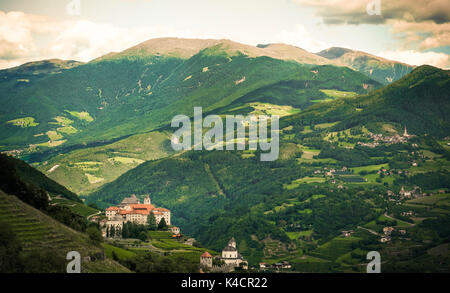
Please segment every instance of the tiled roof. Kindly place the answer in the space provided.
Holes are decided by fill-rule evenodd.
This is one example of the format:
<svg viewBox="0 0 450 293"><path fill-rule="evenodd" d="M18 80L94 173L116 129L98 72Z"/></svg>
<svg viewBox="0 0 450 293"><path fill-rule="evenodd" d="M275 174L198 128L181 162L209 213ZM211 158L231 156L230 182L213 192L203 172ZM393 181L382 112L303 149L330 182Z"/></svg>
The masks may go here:
<svg viewBox="0 0 450 293"><path fill-rule="evenodd" d="M111 207L106 210L109 211L115 211L120 212L118 213L122 215L133 214L149 215L152 211L155 215L163 215L164 213L171 212L167 209L163 208L155 208L155 206L151 204L131 204L128 206L132 209L130 210L121 209L117 207Z"/></svg>
<svg viewBox="0 0 450 293"><path fill-rule="evenodd" d="M117 207L110 207L105 210L107 211L118 211L121 209Z"/></svg>
<svg viewBox="0 0 450 293"><path fill-rule="evenodd" d="M164 208L155 208L154 210L161 212L170 212L168 209Z"/></svg>
<svg viewBox="0 0 450 293"><path fill-rule="evenodd" d="M150 210L155 209L155 206L151 204L130 204L129 206L133 209L148 209Z"/></svg>
<svg viewBox="0 0 450 293"><path fill-rule="evenodd" d="M122 215L124 215L131 214L129 215L136 214L145 215L149 215L150 211L146 210L134 210L126 211L128 210L124 210L120 211L121 216Z"/></svg>
<svg viewBox="0 0 450 293"><path fill-rule="evenodd" d="M212 255L208 252L207 251L201 255L201 257L205 257L212 258Z"/></svg>

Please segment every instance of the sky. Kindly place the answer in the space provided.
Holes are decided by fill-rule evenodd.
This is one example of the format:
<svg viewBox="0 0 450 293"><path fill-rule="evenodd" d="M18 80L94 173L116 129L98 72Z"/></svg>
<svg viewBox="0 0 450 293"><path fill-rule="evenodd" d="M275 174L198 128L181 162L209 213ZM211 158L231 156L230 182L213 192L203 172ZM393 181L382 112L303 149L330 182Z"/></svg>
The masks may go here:
<svg viewBox="0 0 450 293"><path fill-rule="evenodd" d="M166 37L227 39L251 45L274 43L284 43L297 46L314 53L332 47L343 47L367 52L379 56L413 65L428 64L442 68L450 68L450 0L239 0L0 0L0 68L13 67L27 62L54 58L87 62L108 53L121 51L152 38Z"/></svg>

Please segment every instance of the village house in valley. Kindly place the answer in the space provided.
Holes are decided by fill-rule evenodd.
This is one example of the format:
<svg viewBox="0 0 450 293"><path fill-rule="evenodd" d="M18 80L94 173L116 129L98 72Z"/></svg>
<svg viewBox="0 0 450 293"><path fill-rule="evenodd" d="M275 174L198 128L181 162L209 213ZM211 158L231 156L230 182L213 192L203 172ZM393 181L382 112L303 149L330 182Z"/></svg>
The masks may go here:
<svg viewBox="0 0 450 293"><path fill-rule="evenodd" d="M163 218L167 225L171 225L171 214L170 210L163 208L157 208L153 205L151 203L150 197L147 195L144 200L144 204L141 204L139 199L134 195L130 197L125 199L117 206L110 207L106 209L106 215L107 219L106 224L106 228L112 228L121 230L123 228L123 224L127 222L132 222L138 224L145 225L147 222L149 214L153 214L156 220L157 226Z"/></svg>

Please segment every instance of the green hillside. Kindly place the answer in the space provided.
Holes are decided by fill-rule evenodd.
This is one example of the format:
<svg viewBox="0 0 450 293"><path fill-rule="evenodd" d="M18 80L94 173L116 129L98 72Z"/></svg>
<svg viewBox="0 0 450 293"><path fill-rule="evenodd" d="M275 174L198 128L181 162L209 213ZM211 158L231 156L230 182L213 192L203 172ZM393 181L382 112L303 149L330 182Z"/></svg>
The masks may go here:
<svg viewBox="0 0 450 293"><path fill-rule="evenodd" d="M68 262L66 258L67 253L73 251L80 252L82 259L82 273L98 273L157 272L198 272L199 257L206 250L197 244L195 247L182 243L188 238L172 239L172 232L162 231L146 231L148 238L145 243L137 239L117 239L105 244L97 222L88 222L91 216L100 215L100 211L77 201L70 200L58 194L50 193L36 185L31 180L27 181L27 177L21 177L12 169L2 168L0 186L0 272L41 273L64 273ZM2 159L8 159L10 165L19 165L21 161L1 155ZM2 190L8 190L12 195L7 194Z"/></svg>
<svg viewBox="0 0 450 293"><path fill-rule="evenodd" d="M37 168L51 178L76 193L88 194L145 161L157 159L171 154L169 124L173 116L181 114L192 116L194 106L202 106L205 113L222 114L268 113L262 108L281 107L279 111L272 112L281 116L292 115L314 104L332 100L339 96L332 93L341 92L348 95L363 94L380 87L379 83L362 74L345 67L327 65L326 59L297 48L279 44L270 45L263 48L244 45L224 40L208 41L173 39L157 40L147 42L118 54L113 54L56 74L49 75L16 90L9 90L5 100L4 114L0 114L0 149L31 162ZM175 55L172 42L177 43Z"/></svg>
<svg viewBox="0 0 450 293"><path fill-rule="evenodd" d="M91 271L121 270L97 254L105 250L107 255L136 272L197 271L198 255L204 250L152 232L143 235L144 240L129 239L110 241L102 246L91 242L98 231L85 220L110 205L115 205L132 194L150 194L155 205L170 209L173 223L211 250L220 251L232 236L237 239L239 252L254 266L262 261L270 263L289 261L296 272L363 272L366 252L375 250L382 252L385 272L448 271L449 201L450 182L449 115L450 71L427 66L413 67L355 51L333 48L315 55L298 48L281 44L250 46L224 40L189 40L171 38L151 40L119 53L112 53L85 64L62 64L51 69L32 66L1 73L0 90L8 94L0 96L0 150L30 162L38 171L21 161L0 154L0 189L19 198L5 196L1 202L5 207L3 219L12 219L4 235L16 236L26 255L29 245L53 246L60 256L67 245L76 245L102 262L87 264ZM260 162L261 151L188 151L175 154L170 145L172 117L181 114L193 117L193 107L203 107L203 114L260 114L280 116L280 157L272 162ZM390 226L395 229L392 235L384 235L383 228ZM79 194L90 206L86 206L75 193ZM34 214L26 205L39 209ZM342 231L350 231L352 235L342 236ZM55 267L62 262L54 257ZM412 193L408 198L402 190ZM32 70L39 72L32 78ZM405 126L409 135L403 135Z"/></svg>
<svg viewBox="0 0 450 293"><path fill-rule="evenodd" d="M21 248L18 255L31 260L27 260L30 264L24 269L28 272L57 272L64 273L67 262L65 259L67 253L71 251L78 251L81 255L83 260L82 264L82 272L100 272L104 271L121 273L130 271L115 262L105 258L102 248L94 244L86 235L71 229L39 211L17 199L15 196L8 195L0 190L0 208L1 206L0 221L1 225L7 225L16 236L17 241ZM85 257L90 257L91 261L84 260ZM20 258L16 254L15 258ZM39 263L40 260L45 263ZM51 257L47 254L51 253Z"/></svg>
<svg viewBox="0 0 450 293"><path fill-rule="evenodd" d="M448 135L450 128L449 119L447 114L450 109L449 96L450 83L449 78L450 72L429 66L422 66L417 68L410 74L392 84L362 96L340 100L333 103L316 105L301 113L286 119L310 121L316 123L341 121L332 128L336 130L348 129L360 125L365 125L373 130L378 129L380 124L388 122L397 124L401 130L405 125L411 134L431 134L438 137L443 137Z"/></svg>
<svg viewBox="0 0 450 293"><path fill-rule="evenodd" d="M201 247L199 243L195 241L195 246L186 244L190 236L183 236L178 239L174 239L171 232L165 231L147 231L147 240L143 241L138 239L126 238L122 238L108 239L107 242L102 244L105 249L105 253L109 258L118 260L121 263L139 273L197 273L199 270L199 258L206 250L213 255L219 255L215 251Z"/></svg>
<svg viewBox="0 0 450 293"><path fill-rule="evenodd" d="M294 47L272 46L261 48L244 45L224 40L202 43L192 50L190 40L177 40L182 53L172 54L166 45L146 43L118 54L108 55L92 62L65 70L58 74L47 74L41 78L24 83L17 81L17 77L6 74L0 83L0 87L7 95L0 97L3 106L0 112L0 148L4 150L15 150L20 153L33 152L50 148L61 148L81 144L107 141L138 133L149 132L167 124L174 115L183 113L190 114L189 110L194 106L202 106L208 111L226 106L238 99L263 87L267 87L288 80L306 80L312 82L294 85L295 90L306 89L303 95L317 95L314 99L321 99L322 95L316 92L307 92L311 87L317 88L317 82L323 82L323 88L332 89L333 80L347 90L364 94L363 84L379 87L371 79L351 72L339 73L341 69L323 69L331 74L326 81L324 76L317 76L309 69L316 64L326 65L326 59Z"/></svg>
<svg viewBox="0 0 450 293"><path fill-rule="evenodd" d="M40 170L47 173L49 177L64 185L72 191L83 194L88 194L102 185L115 179L120 175L136 166L143 161L152 160L167 156L173 152L170 146L169 138L171 129L164 124L163 132L152 132L131 136L112 143L96 147L87 147L48 159L41 158L37 160L44 163L35 164ZM337 91L344 91L350 93L362 93L367 92L362 85L367 84L372 88L380 86L366 77L347 68L342 68L331 66L321 66L319 67L306 68L299 67L297 72L284 81L269 85L260 87L248 93L236 94L234 99L227 102L221 101L225 106L218 106L214 109L208 110L214 114L248 114L252 113L271 114L266 112L257 112L264 107L278 107L275 105L282 105L279 111L271 113L282 116L291 115L315 103L335 99L324 93L328 90ZM179 108L180 113L192 115L193 106L205 103L199 100L189 106L185 105ZM128 158L136 161L126 162L117 162L111 164L114 157ZM210 96L216 96L220 87L214 83L208 88L212 88ZM90 180L86 173L96 177ZM39 157L39 153L35 153L31 157ZM175 109L177 103L169 106ZM54 171L50 172L55 166L59 166ZM150 142L143 140L153 138ZM175 111L170 115L176 115Z"/></svg>
<svg viewBox="0 0 450 293"><path fill-rule="evenodd" d="M52 194L61 196L69 200L76 202L81 202L76 194L68 190L63 186L54 181L46 176L23 161L0 153L0 167L1 171L0 173L2 176L1 184L2 189L7 190L6 186L10 184L10 182L6 182L8 178L12 178L15 180L20 180L27 183L39 188L43 189Z"/></svg>
<svg viewBox="0 0 450 293"><path fill-rule="evenodd" d="M35 163L32 165L45 174L50 178L56 181L70 190L78 194L88 194L106 183L111 182L119 176L129 170L132 169L145 161L159 159L175 152L171 149L168 133L155 131L149 133L134 135L110 144L94 147L82 148L67 153L52 157L40 163Z"/></svg>
<svg viewBox="0 0 450 293"><path fill-rule="evenodd" d="M89 196L86 201L96 203L102 207L117 203L130 194L151 194L153 202L172 210L173 222L211 249L219 250L234 235L240 245L239 250L253 265L263 260L271 263L283 260L293 262L296 271L349 272L362 271L365 253L373 250L382 251L386 258L388 271L395 271L397 261L405 271L420 271L419 262L429 271L443 271L447 260L439 266L436 256L427 252L447 242L448 228L437 229L437 223L448 220L448 206L441 204L432 210L416 209L414 217L401 216L412 208L405 198L390 198L388 190L398 194L402 185L409 190L418 185L427 194L450 188L448 173L450 169L449 153L443 146L449 141L441 136L447 131L447 119L440 110L448 108L448 72L427 66L418 68L402 79L386 87L358 97L338 90L321 92L333 96L333 101L318 103L299 113L285 116L281 122L280 160L272 162L260 162L260 151L229 152L225 151L194 151L141 164ZM372 148L361 145L373 143L370 132L384 136L402 135L405 123L410 134L416 134L402 142L380 143ZM380 242L381 235L375 235L365 229L375 229L379 234L382 227L391 225L406 230L408 237L395 234L387 245ZM343 230L355 230L355 235L350 238L339 236ZM413 249L415 255L408 264L406 257ZM376 115L376 120L371 118L371 109ZM235 110L245 112L252 109L244 108ZM416 114L419 108L423 115Z"/></svg>

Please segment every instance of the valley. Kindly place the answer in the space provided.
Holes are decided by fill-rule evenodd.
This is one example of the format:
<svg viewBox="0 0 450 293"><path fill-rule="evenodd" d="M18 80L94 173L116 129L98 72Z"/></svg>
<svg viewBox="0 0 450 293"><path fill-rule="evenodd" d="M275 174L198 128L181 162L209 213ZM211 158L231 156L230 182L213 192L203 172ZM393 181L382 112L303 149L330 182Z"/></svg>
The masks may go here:
<svg viewBox="0 0 450 293"><path fill-rule="evenodd" d="M55 65L45 70L37 63L39 75L27 73L31 64L1 72L0 90L8 94L0 97L4 106L0 111L0 151L25 161L7 161L6 173L48 192L50 207L64 209L59 213L46 208L41 210L66 225L80 225L77 236L67 236L61 227L55 228L54 239L42 232L46 226L34 218L26 207L13 209L14 201L27 201L26 194L15 194L10 184L3 184L2 191L18 198L2 195L2 203L9 211L0 215L4 220L17 213L12 228L27 248L32 239L48 239L49 247L71 243L65 238L80 240L81 250L102 252L107 257L93 263L91 271L128 271L147 272L164 271L189 272L197 270L200 256L206 251L216 257L232 237L236 238L239 252L248 260L250 271L264 270L260 263L271 265L288 261L293 272L365 272L368 251L377 251L381 253L384 272L448 272L450 261L448 253L450 198L449 110L450 72L427 65L416 67L387 60L361 52L335 48L313 54L296 47L279 44L249 46L226 40L197 40L168 38L150 40L122 52L109 54L87 63L71 63L61 68ZM171 146L172 129L169 123L175 115L194 116L194 107L202 107L205 115L280 115L280 158L272 162L260 162L261 151L248 149L241 151L174 151ZM87 243L87 229L105 217L104 210L121 202L133 194L150 194L155 204L171 209L173 224L181 228L184 239L172 239L172 233L164 231L147 231L142 239L108 239L95 244ZM187 245L184 240L196 238L196 245ZM19 219L22 214L30 226Z"/></svg>

